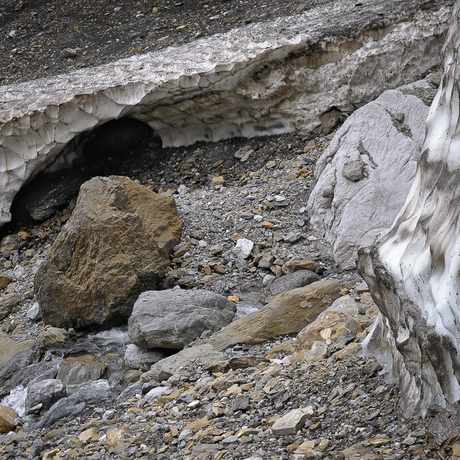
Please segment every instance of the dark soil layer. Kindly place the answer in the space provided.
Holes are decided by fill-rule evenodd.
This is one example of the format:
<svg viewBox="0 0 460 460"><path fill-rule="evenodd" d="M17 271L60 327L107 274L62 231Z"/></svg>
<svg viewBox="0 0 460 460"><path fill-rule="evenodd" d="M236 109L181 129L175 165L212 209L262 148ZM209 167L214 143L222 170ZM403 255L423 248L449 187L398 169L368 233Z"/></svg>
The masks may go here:
<svg viewBox="0 0 460 460"><path fill-rule="evenodd" d="M1 0L0 5L0 85L35 79L109 62L133 55L189 42L201 37L225 32L233 28L256 22L269 21L273 18L288 15L331 2L332 0L146 0L139 1L96 0Z"/></svg>

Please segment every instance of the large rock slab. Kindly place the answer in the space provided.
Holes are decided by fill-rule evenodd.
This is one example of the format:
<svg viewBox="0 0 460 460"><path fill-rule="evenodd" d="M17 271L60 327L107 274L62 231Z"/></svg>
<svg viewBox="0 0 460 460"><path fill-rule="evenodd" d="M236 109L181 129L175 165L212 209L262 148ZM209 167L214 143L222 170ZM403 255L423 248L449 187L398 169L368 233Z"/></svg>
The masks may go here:
<svg viewBox="0 0 460 460"><path fill-rule="evenodd" d="M149 348L159 348L182 349L189 343L197 338L205 331L217 331L231 322L236 312L236 305L227 298L213 292L184 290L176 288L162 291L148 291L141 294L135 304L129 322L129 335L132 342L140 347Z"/></svg>
<svg viewBox="0 0 460 460"><path fill-rule="evenodd" d="M305 13L250 25L183 45L135 56L95 68L83 69L63 75L0 88L0 225L11 220L10 208L13 198L22 185L54 160L68 143L62 162L73 160L80 150L82 139L77 136L113 119L129 116L146 122L157 132L165 146L191 144L199 140L213 141L236 136L249 136L310 129L321 124L320 117L334 107L341 110L351 108L354 103L377 96L384 87L396 87L438 64L451 1L391 0L366 0L362 2L333 2L310 9Z"/></svg>
<svg viewBox="0 0 460 460"><path fill-rule="evenodd" d="M348 286L337 281L317 281L307 286L289 291L279 295L265 306L259 310L248 315L232 323L214 335L209 341L219 351L239 343L256 344L283 335L297 333L310 323L315 320L318 315L332 304L340 295L341 290Z"/></svg>
<svg viewBox="0 0 460 460"><path fill-rule="evenodd" d="M45 427L50 427L58 421L65 417L75 417L86 414L86 406L91 405L100 407L104 405L113 403L114 397L107 381L103 380L99 380L91 383L88 387L84 388L69 396L61 399L54 403L51 407L38 422L30 424L30 429L34 430Z"/></svg>
<svg viewBox="0 0 460 460"><path fill-rule="evenodd" d="M46 410L52 406L56 402L60 399L66 396L67 393L66 388L62 381L58 379L46 379L31 383L28 388L25 403L25 413L27 414L35 407L39 406L40 410Z"/></svg>
<svg viewBox="0 0 460 460"><path fill-rule="evenodd" d="M74 385L79 385L102 379L105 375L108 367L106 363L95 357L88 355L84 355L82 356L68 358L60 362L57 379L67 386Z"/></svg>
<svg viewBox="0 0 460 460"><path fill-rule="evenodd" d="M35 340L29 340L18 343L15 342L9 338L0 334L0 348L1 352L0 357L0 388L7 392L7 391L24 382L27 372L27 367L38 359L39 353L35 346L36 342Z"/></svg>
<svg viewBox="0 0 460 460"><path fill-rule="evenodd" d="M335 135L334 139L318 161L315 171L315 175L318 181L309 198L308 207L312 227L333 245L335 259L343 266L355 266L358 248L373 244L379 235L387 231L405 202L415 173L417 161L420 156L425 133L425 122L429 109L422 99L424 94L435 91L428 82L422 81L415 84L384 92L379 98L353 113Z"/></svg>
<svg viewBox="0 0 460 460"><path fill-rule="evenodd" d="M154 288L162 278L173 247L179 243L183 224L179 218L173 199L160 196L126 178L112 176L105 178L97 177L82 185L74 212L63 230L52 247L48 259L40 266L35 279L35 290L40 306L44 322L56 327L84 327L110 325L127 319L138 296L145 289Z"/></svg>

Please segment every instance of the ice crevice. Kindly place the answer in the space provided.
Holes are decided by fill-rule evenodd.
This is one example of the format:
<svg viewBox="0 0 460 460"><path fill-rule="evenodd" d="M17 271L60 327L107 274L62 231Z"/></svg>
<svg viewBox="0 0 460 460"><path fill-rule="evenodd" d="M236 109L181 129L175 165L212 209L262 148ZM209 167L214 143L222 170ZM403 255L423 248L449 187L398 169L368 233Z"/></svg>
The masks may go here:
<svg viewBox="0 0 460 460"><path fill-rule="evenodd" d="M320 116L332 107L348 109L355 104L375 98L385 89L396 87L419 76L440 62L441 49L453 1L430 1L410 0L406 2L375 0L365 0L359 4L345 1L315 8L305 13L247 26L190 43L124 59L113 63L38 80L0 87L0 226L11 220L10 208L13 198L23 185L52 162L76 136L117 118L131 117L147 123L161 138L163 146L189 145L197 141L214 141L238 136L249 137L294 131L305 132L320 124Z"/></svg>

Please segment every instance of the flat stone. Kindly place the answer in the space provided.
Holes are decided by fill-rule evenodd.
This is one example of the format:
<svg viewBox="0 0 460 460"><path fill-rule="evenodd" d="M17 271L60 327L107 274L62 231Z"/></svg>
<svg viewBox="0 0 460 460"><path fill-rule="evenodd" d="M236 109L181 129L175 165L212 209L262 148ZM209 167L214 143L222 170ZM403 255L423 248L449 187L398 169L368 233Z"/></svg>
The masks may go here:
<svg viewBox="0 0 460 460"><path fill-rule="evenodd" d="M309 406L305 408L296 409L288 413L279 419L275 421L272 427L272 431L275 436L281 436L294 434L298 433L296 432L303 427L307 419L314 416L314 410L313 406Z"/></svg>
<svg viewBox="0 0 460 460"><path fill-rule="evenodd" d="M21 300L21 295L20 295L16 293L9 293L5 295L3 295L0 299L0 321L2 320L11 313L15 306L19 304Z"/></svg>
<svg viewBox="0 0 460 460"><path fill-rule="evenodd" d="M91 382L103 378L108 367L106 363L100 361L89 355L72 358L68 358L62 361L59 366L59 370L56 378L60 380L67 386L72 385L78 385L84 383Z"/></svg>
<svg viewBox="0 0 460 460"><path fill-rule="evenodd" d="M306 270L315 271L315 263L312 261L298 256L291 259L282 266L283 273L287 274L292 273L299 270Z"/></svg>

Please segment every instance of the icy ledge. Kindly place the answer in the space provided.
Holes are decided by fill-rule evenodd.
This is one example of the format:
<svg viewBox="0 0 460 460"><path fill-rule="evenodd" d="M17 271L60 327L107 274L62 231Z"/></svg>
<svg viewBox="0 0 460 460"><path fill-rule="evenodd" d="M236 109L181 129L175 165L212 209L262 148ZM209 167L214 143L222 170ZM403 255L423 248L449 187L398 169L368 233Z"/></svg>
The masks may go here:
<svg viewBox="0 0 460 460"><path fill-rule="evenodd" d="M460 97L459 93L460 77L460 0L457 0L445 48L444 77L427 119L425 143L413 184L406 202L388 234L375 246L361 252L359 261L360 271L370 286L372 294L381 312L368 343L368 347L389 363L400 385L402 404L408 413L426 414L430 408L435 410L460 400L460 189Z"/></svg>
<svg viewBox="0 0 460 460"><path fill-rule="evenodd" d="M14 196L24 183L51 162L75 136L113 119L127 116L147 122L162 139L164 146L187 145L199 140L215 141L224 138L309 130L319 124L319 116L334 106L344 110L354 103L375 97L384 89L398 86L439 63L441 46L452 2L444 0L431 1L365 0L360 3L345 1L314 9L303 14L245 27L178 47L169 48L94 68L20 84L0 87L0 226L11 219L10 208Z"/></svg>

